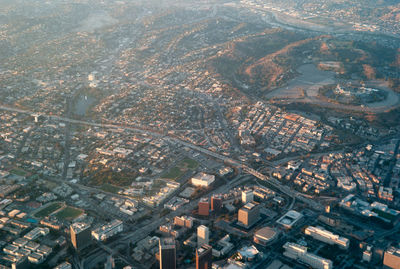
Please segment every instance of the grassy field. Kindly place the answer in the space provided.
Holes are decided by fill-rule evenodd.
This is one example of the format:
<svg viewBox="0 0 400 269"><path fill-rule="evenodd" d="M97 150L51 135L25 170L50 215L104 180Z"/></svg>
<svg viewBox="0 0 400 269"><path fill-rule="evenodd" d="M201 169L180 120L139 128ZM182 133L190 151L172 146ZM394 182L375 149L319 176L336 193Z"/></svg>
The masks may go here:
<svg viewBox="0 0 400 269"><path fill-rule="evenodd" d="M52 213L61 208L62 208L63 204L64 203L58 202L54 202L56 203L52 203L49 205L47 205L34 214L34 216L40 218L48 216Z"/></svg>
<svg viewBox="0 0 400 269"><path fill-rule="evenodd" d="M181 162L174 167L169 170L168 172L163 175L162 174L162 178L171 179L171 180L175 180L179 178L185 174L188 170L192 170L196 169L199 165L198 162L192 159L188 158L184 158Z"/></svg>
<svg viewBox="0 0 400 269"><path fill-rule="evenodd" d="M179 167L175 166L176 167L171 168L167 173L162 176L163 178L172 179L174 180L177 179L183 175L185 171L182 171Z"/></svg>
<svg viewBox="0 0 400 269"><path fill-rule="evenodd" d="M66 207L55 214L56 217L61 220L72 220L76 218L82 214L83 212L83 210L68 206Z"/></svg>
<svg viewBox="0 0 400 269"><path fill-rule="evenodd" d="M26 176L28 173L22 169L18 168L15 168L10 171L13 175L14 174L20 176Z"/></svg>
<svg viewBox="0 0 400 269"><path fill-rule="evenodd" d="M194 160L189 158L185 158L181 163L182 165L186 165L187 168L192 169L192 170L197 168L199 165L199 163L198 162Z"/></svg>
<svg viewBox="0 0 400 269"><path fill-rule="evenodd" d="M101 188L103 191L117 194L121 189L119 187L109 184L103 184L101 187Z"/></svg>

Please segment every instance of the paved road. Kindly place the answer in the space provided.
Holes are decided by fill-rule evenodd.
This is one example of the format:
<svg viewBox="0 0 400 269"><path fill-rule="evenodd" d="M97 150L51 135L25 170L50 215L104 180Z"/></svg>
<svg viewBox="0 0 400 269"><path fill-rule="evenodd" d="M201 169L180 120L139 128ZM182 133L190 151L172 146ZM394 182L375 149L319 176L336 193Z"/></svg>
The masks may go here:
<svg viewBox="0 0 400 269"><path fill-rule="evenodd" d="M296 199L307 204L315 210L322 210L321 205L311 199L305 197L296 191L292 190L288 187L283 185L277 180L266 176L252 168L236 160L181 140L175 137L169 136L156 131L143 128L139 126L135 127L109 123L106 124L79 120L58 116L48 115L43 115L53 120L65 122L71 124L79 124L112 129L122 129L145 134L166 139L182 145L220 160L242 169L242 171L251 175L265 182L274 187L281 192L293 198L293 202ZM192 201L176 211L172 211L163 218L159 218L158 216L154 216L149 224L127 234L120 239L107 245L102 245L104 250L107 250L108 253L114 254L126 261L130 260L130 257L125 257L118 253L112 251L119 243L135 243L145 238L151 232L157 229L168 219L172 219L176 216L192 210L197 206L198 199ZM209 194L225 192L236 185L249 178L241 177L234 180L218 188ZM52 178L52 180L61 183L65 183L74 187L78 187L84 190L96 192L104 192L98 189L75 183L70 183L62 179ZM0 105L0 110L4 110L14 112L32 114L32 112L16 108L11 108ZM273 167L273 163L267 162L267 166ZM118 197L125 197L115 194L111 194ZM86 257L90 259L94 257Z"/></svg>
<svg viewBox="0 0 400 269"><path fill-rule="evenodd" d="M165 135L161 133L154 130L149 130L144 128L119 125L114 123L110 123L106 124L86 121L67 118L65 117L49 115L43 115L51 119L56 120L62 121L75 124L79 124L93 126L104 128L117 129L122 129L145 134L151 135L154 137L162 137L168 139L172 142L177 143L215 158L223 161L237 167L242 168L243 171L254 176L260 180L267 181L273 186L282 192L307 204L313 208L321 211L321 205L320 205L311 199L306 198L296 191L292 190L288 187L282 184L278 181L272 178L269 178L261 173L246 165L238 161L233 159L217 153L192 144L181 140L175 137ZM5 110L9 111L22 113L33 114L33 112L16 108L12 108L4 106L0 106L0 110ZM273 164L269 162L264 163L268 166L273 167Z"/></svg>

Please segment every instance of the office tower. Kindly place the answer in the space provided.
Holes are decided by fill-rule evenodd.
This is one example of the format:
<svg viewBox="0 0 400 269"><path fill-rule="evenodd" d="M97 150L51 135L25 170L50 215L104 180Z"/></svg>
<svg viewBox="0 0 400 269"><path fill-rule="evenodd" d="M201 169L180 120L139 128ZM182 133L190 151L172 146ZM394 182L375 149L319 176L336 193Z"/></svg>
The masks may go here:
<svg viewBox="0 0 400 269"><path fill-rule="evenodd" d="M175 240L172 238L161 238L159 242L159 253L160 265L160 269L176 269L176 247Z"/></svg>
<svg viewBox="0 0 400 269"><path fill-rule="evenodd" d="M217 196L212 196L211 201L211 210L214 212L219 212L222 208L222 198Z"/></svg>
<svg viewBox="0 0 400 269"><path fill-rule="evenodd" d="M204 245L197 249L196 250L196 269L211 269L212 267L212 247L208 245Z"/></svg>
<svg viewBox="0 0 400 269"><path fill-rule="evenodd" d="M207 199L201 199L198 204L198 214L202 216L209 216L209 211L210 205Z"/></svg>
<svg viewBox="0 0 400 269"><path fill-rule="evenodd" d="M85 223L75 223L70 226L70 228L71 240L72 244L77 251L79 251L83 249L91 244L91 236L90 225L89 225Z"/></svg>
<svg viewBox="0 0 400 269"><path fill-rule="evenodd" d="M258 221L259 217L259 208L256 204L252 203L247 203L245 206L240 209L239 208L238 217L238 223L244 226L249 227L256 223Z"/></svg>
<svg viewBox="0 0 400 269"><path fill-rule="evenodd" d="M197 229L197 237L198 247L200 247L205 244L208 244L209 242L209 231L208 227L207 227L203 225L199 225Z"/></svg>
<svg viewBox="0 0 400 269"><path fill-rule="evenodd" d="M246 191L242 191L242 202L245 204L250 203L254 201L254 194L252 190L244 190Z"/></svg>

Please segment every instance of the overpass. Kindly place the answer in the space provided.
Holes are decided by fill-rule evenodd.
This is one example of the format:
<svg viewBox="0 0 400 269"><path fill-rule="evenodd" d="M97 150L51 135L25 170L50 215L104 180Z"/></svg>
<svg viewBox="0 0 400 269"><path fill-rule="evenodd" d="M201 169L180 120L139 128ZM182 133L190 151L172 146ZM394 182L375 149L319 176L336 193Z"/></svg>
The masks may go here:
<svg viewBox="0 0 400 269"><path fill-rule="evenodd" d="M263 181L267 181L270 185L274 187L283 193L308 205L315 210L323 210L323 208L320 204L309 198L305 197L300 193L282 184L277 180L273 178L269 178L265 175L259 172L254 169L244 165L241 166L244 172L248 173L259 179Z"/></svg>
<svg viewBox="0 0 400 269"><path fill-rule="evenodd" d="M263 181L267 181L271 185L283 193L307 204L314 209L322 210L322 206L313 200L305 197L300 193L282 184L274 178L269 178L261 173L236 160L184 141L176 137L169 136L155 130L150 130L141 126L133 127L117 124L108 123L106 124L87 121L73 119L65 117L52 115L47 115L41 114L41 115L53 120L66 122L103 128L127 130L150 135L156 137L165 138L171 141L182 145L215 158L231 164L231 165L242 169L246 173L250 174ZM34 112L17 108L13 108L1 105L0 106L0 110L3 110L13 112L29 114L34 114ZM267 166L273 167L272 163L266 162ZM83 188L89 188L86 186L81 186Z"/></svg>

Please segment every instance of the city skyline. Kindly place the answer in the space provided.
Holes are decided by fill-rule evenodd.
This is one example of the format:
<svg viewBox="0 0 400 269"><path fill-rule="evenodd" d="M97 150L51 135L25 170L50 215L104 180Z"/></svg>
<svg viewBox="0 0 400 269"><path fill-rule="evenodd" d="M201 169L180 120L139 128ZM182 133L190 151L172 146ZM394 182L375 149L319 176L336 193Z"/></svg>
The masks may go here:
<svg viewBox="0 0 400 269"><path fill-rule="evenodd" d="M400 3L396 0L366 1L312 0L118 0L51 0L0 0L0 268L113 269L210 269L261 269L400 268L400 14Z"/></svg>

